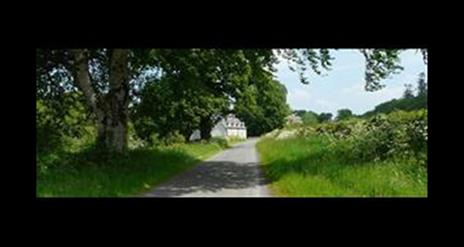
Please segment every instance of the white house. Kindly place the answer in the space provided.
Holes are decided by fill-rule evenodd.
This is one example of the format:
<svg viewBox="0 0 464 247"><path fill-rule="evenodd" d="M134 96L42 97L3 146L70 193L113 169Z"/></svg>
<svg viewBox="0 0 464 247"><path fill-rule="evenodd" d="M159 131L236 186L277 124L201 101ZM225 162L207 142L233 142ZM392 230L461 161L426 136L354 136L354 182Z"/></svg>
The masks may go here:
<svg viewBox="0 0 464 247"><path fill-rule="evenodd" d="M244 122L241 121L232 114L230 114L225 117L227 118L222 118L213 128L211 132L211 137L219 137L223 138L232 137L236 137L246 139L247 137L247 129ZM196 129L192 135L191 134L190 140L195 140L200 139L200 131Z"/></svg>

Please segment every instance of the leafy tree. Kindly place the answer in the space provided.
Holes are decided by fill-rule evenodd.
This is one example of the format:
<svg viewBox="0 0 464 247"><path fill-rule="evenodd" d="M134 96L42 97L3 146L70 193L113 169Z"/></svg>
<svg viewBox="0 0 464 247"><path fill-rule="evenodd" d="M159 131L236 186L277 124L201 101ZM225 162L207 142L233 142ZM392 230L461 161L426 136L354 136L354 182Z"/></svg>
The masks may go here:
<svg viewBox="0 0 464 247"><path fill-rule="evenodd" d="M404 50L398 49L361 49L359 50L365 59L365 89L368 91L374 91L382 89L385 85L381 83L382 80L400 72L403 68L399 63L399 55ZM305 73L309 69L319 75L322 74L322 70L330 71L332 58L329 49L282 49L276 51L277 55L280 55L290 63L290 70L298 72L301 82L307 85L309 82ZM424 63L427 63L427 49L420 49L424 59Z"/></svg>
<svg viewBox="0 0 464 247"><path fill-rule="evenodd" d="M271 75L269 74L253 82L241 96L237 98L234 107L234 111L239 118L246 123L248 136L257 136L283 126L285 121L285 117L291 113L288 105L286 102L286 96L287 92L285 86L276 80L272 79Z"/></svg>
<svg viewBox="0 0 464 247"><path fill-rule="evenodd" d="M361 116L365 117L369 117L374 115L378 113L388 113L392 112L396 110L410 111L422 109L427 109L427 89L425 81L425 77L424 73L420 73L418 79L418 84L417 89L418 93L417 96L414 96L412 86L411 84L406 84L408 85L406 89L402 98L400 99L393 99L389 101L380 104L376 106L374 110L366 112Z"/></svg>
<svg viewBox="0 0 464 247"><path fill-rule="evenodd" d="M347 119L353 117L352 111L348 109L339 109L337 115L336 120L339 121Z"/></svg>
<svg viewBox="0 0 464 247"><path fill-rule="evenodd" d="M321 123L324 122L331 121L331 120L333 116L333 114L331 113L320 113L318 116L319 123L320 121Z"/></svg>
<svg viewBox="0 0 464 247"><path fill-rule="evenodd" d="M422 71L419 75L417 83L417 87L418 95L416 96L427 96L427 85L425 79L425 73L423 72Z"/></svg>
<svg viewBox="0 0 464 247"><path fill-rule="evenodd" d="M248 49L244 50L220 49L72 49L48 49L36 51L37 96L47 105L60 105L56 102L62 101L64 92L81 91L86 103L86 109L92 116L97 126L98 132L97 144L103 148L113 151L122 152L127 149L127 127L130 106L137 100L142 89L153 71L172 78L181 77L183 83L193 82L197 85L202 85L201 90L206 90L216 97L238 98L247 88L248 84L258 80L249 80L251 70L258 77L273 69L279 55L283 56L291 64L293 71L298 71L302 83L308 83L305 71L312 71L319 75L324 70L330 70L332 58L329 49L283 49L274 51L270 49ZM380 81L401 70L398 57L401 50L391 49L361 49L366 61L366 90L372 91L382 88ZM201 118L202 133L207 135L214 122L213 114ZM422 50L426 62L427 51Z"/></svg>
<svg viewBox="0 0 464 247"><path fill-rule="evenodd" d="M237 97L247 87L252 66L249 61L253 61L253 56L241 50L207 49L189 49L187 50L158 50L157 55L163 57L163 62L160 66L164 72L164 76L170 80L170 85L175 91L190 92L189 99L184 99L190 103L188 107L197 106L197 109L192 113L199 117L199 122L197 126L200 130L202 139L209 139L211 130L221 115L225 114L232 99ZM182 99L181 95L177 95L173 100Z"/></svg>
<svg viewBox="0 0 464 247"><path fill-rule="evenodd" d="M294 114L299 117L302 118L306 112L306 110L294 110L293 113Z"/></svg>
<svg viewBox="0 0 464 247"><path fill-rule="evenodd" d="M304 124L308 125L317 124L318 122L318 117L317 113L311 111L307 111L302 117L302 120Z"/></svg>
<svg viewBox="0 0 464 247"><path fill-rule="evenodd" d="M405 84L405 90L403 94L403 98L406 99L411 99L415 97L413 92L412 85L413 84Z"/></svg>
<svg viewBox="0 0 464 247"><path fill-rule="evenodd" d="M123 49L99 49L95 50L83 49L75 49L71 50L37 50L37 90L38 98L44 100L48 105L57 104L63 100L63 93L71 91L81 91L87 105L86 109L90 112L96 121L98 132L97 144L111 151L123 152L127 147L127 128L129 97L130 79L139 74L141 68L138 64L133 52Z"/></svg>
<svg viewBox="0 0 464 247"><path fill-rule="evenodd" d="M86 113L85 106L82 100L82 95L78 92L69 92L63 94L63 100L58 104L49 104L45 101L40 99L36 100L36 112L37 148L37 152L52 151L60 147L63 143L63 137L81 137L85 132L84 127L89 125L89 119Z"/></svg>
<svg viewBox="0 0 464 247"><path fill-rule="evenodd" d="M300 110L296 110L292 112L297 116L299 116L302 120L303 124L307 125L314 124L318 123L318 114L312 111Z"/></svg>
<svg viewBox="0 0 464 247"><path fill-rule="evenodd" d="M133 119L135 124L137 133L139 137L150 142L152 134L157 134L160 138L164 138L177 132L184 136L187 140L194 130L200 128L202 118L213 115L217 116L228 109L228 100L224 97L216 97L210 93L194 88L187 87L188 83L184 83L172 81L168 78L163 78L149 82L141 92L140 103L135 106Z"/></svg>

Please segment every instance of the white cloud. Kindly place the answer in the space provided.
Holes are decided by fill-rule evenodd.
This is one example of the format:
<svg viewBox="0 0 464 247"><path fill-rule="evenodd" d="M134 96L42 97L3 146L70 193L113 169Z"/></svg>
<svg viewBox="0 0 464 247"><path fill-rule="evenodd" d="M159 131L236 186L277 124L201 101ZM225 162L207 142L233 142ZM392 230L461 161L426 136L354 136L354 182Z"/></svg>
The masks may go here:
<svg viewBox="0 0 464 247"><path fill-rule="evenodd" d="M365 84L364 77L364 62L362 56L355 51L341 51L334 53L336 60L328 77L314 76L309 72L310 85L304 85L299 81L298 74L290 71L286 59L279 58L280 63L275 67L280 71L276 73L277 78L286 86L288 91L287 100L292 109L302 109L311 110L317 112L329 112L336 113L337 110L343 108L350 108L355 114L360 114L373 109L376 105L394 98L400 98L404 91L404 84L410 83L416 86L417 74L427 68L423 63L421 56L413 51L408 51L402 54L402 63L406 69L399 74L395 74L390 78L382 81L387 87L375 92L367 92L364 88Z"/></svg>
<svg viewBox="0 0 464 247"><path fill-rule="evenodd" d="M298 108L303 108L309 102L310 98L310 93L306 90L299 88L295 88L297 89L290 90L287 96L287 101L290 105L295 107Z"/></svg>

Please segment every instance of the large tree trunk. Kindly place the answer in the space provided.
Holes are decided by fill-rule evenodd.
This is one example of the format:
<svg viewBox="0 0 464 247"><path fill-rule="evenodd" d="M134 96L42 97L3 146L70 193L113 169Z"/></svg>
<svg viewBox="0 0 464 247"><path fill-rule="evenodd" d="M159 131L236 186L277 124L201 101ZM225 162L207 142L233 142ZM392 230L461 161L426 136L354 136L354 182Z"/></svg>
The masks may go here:
<svg viewBox="0 0 464 247"><path fill-rule="evenodd" d="M128 50L116 49L110 52L109 77L110 91L105 95L101 95L93 89L89 75L88 60L85 50L73 50L74 60L73 72L76 83L83 92L87 103L93 111L97 118L98 135L97 140L97 145L106 151L113 152L124 152L127 148L127 132L128 110L128 85L129 81L128 74Z"/></svg>
<svg viewBox="0 0 464 247"><path fill-rule="evenodd" d="M128 76L128 50L116 49L111 52L110 61L109 76L110 90L106 96L106 103L105 120L101 126L99 140L106 147L111 151L122 152L126 150L128 142L127 139L128 104L129 79Z"/></svg>

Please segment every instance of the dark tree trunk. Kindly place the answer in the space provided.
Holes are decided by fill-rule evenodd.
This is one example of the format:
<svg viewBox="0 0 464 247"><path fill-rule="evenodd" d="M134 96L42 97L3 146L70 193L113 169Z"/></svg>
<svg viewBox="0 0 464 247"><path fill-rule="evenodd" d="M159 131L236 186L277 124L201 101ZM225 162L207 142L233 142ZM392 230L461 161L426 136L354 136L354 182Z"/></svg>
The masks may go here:
<svg viewBox="0 0 464 247"><path fill-rule="evenodd" d="M214 125L210 117L205 117L201 119L200 124L200 135L202 140L209 140L211 137L211 131Z"/></svg>
<svg viewBox="0 0 464 247"><path fill-rule="evenodd" d="M190 141L190 136L191 136L193 132L191 128L188 130L181 131L181 135L184 136L184 137L187 143L188 142Z"/></svg>

